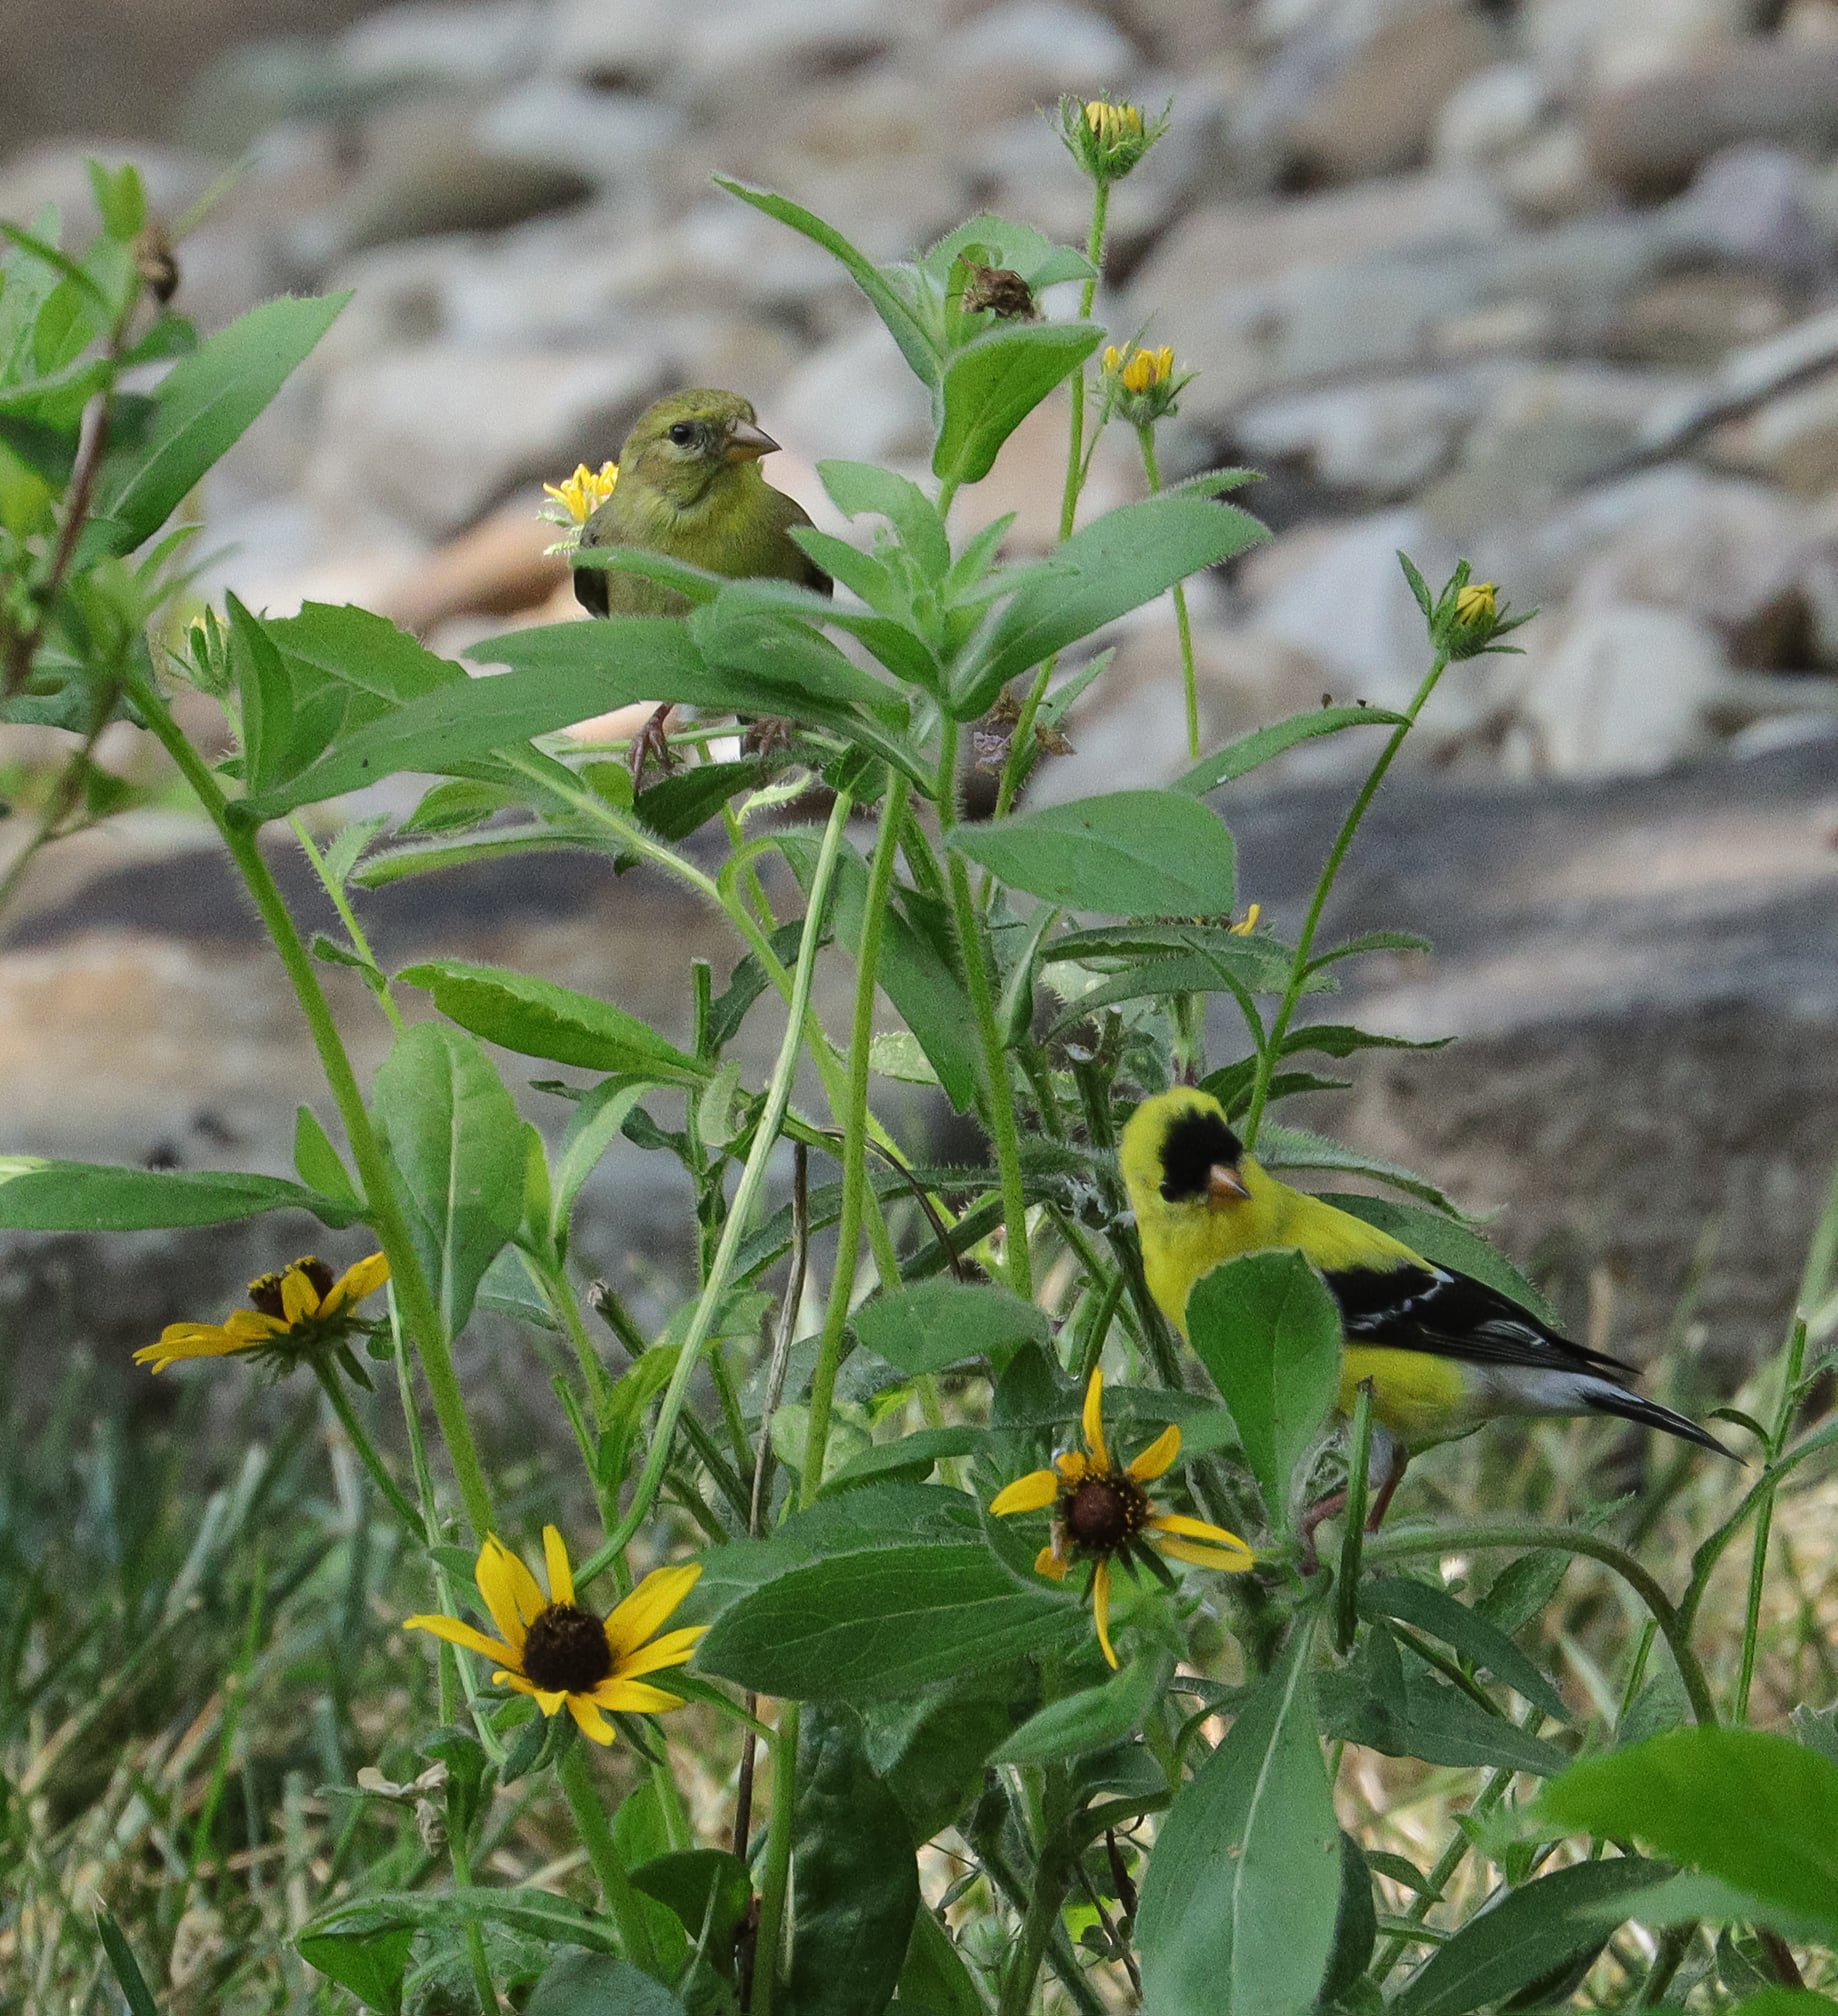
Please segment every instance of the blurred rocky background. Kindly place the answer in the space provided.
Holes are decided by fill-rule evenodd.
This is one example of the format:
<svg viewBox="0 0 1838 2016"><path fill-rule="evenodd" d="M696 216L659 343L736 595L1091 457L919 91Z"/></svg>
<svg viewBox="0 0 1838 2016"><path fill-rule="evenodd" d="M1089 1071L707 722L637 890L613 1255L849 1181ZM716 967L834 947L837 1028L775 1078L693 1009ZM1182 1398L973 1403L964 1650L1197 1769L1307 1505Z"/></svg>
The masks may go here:
<svg viewBox="0 0 1838 2016"><path fill-rule="evenodd" d="M831 454L923 467L925 399L850 283L813 247L710 187L714 170L782 188L888 258L989 207L1081 240L1088 197L1039 110L1065 90L1175 103L1173 130L1117 195L1101 315L1120 339L1141 331L1198 373L1163 449L1172 471L1242 460L1267 474L1247 499L1275 536L1193 594L1207 743L1324 698L1399 704L1422 674L1422 627L1392 557L1404 546L1437 578L1461 554L1538 617L1504 656L1450 674L1342 887L1339 922L1423 929L1439 951L1350 981L1361 1020L1465 1041L1434 1056L1360 1063L1354 1099L1311 1117L1429 1171L1474 1208L1505 1204L1501 1242L1553 1269L1572 1314L1637 1359L1676 1330L1730 1365L1778 1335L1838 1143L1838 8L1831 0L439 0L375 8L317 0L0 0L0 216L56 201L84 234L84 152L138 159L169 218L234 176L181 254L184 309L209 328L278 290L354 290L321 350L204 492L208 580L278 614L308 598L366 602L456 654L506 624L573 613L535 513L542 480L613 454L629 417L672 384L734 385L786 446L773 471L828 523L811 465ZM146 811L48 854L0 930L0 1149L282 1168L296 1103L317 1081L295 1010L201 834L179 814ZM727 957L706 919L644 878L549 864L399 890L376 906L385 954L439 950L527 965L662 1017L687 1013L686 951ZM262 1223L231 1240L13 1243L0 1294L17 1325L125 1339L232 1291L281 1235ZM1184 758L1172 624L1164 607L1129 623L1041 797L1161 780ZM1247 894L1287 936L1371 738L1341 735L1232 791ZM1065 412L1055 401L1019 434L963 515L1018 511L1017 545L1048 542L1057 516ZM597 1200L593 1258L625 1271L680 1228L681 1204L634 1155ZM1139 487L1132 443L1112 436L1093 465L1093 509ZM148 760L125 730L103 753L126 768ZM43 757L19 734L0 760Z"/></svg>

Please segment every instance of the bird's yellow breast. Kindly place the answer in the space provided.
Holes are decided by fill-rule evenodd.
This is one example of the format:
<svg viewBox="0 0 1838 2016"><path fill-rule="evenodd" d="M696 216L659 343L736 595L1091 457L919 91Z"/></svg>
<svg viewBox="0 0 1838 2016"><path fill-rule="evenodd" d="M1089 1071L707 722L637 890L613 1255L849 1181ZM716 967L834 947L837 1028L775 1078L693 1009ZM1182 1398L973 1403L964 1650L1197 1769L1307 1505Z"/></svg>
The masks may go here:
<svg viewBox="0 0 1838 2016"><path fill-rule="evenodd" d="M1343 1352L1338 1406L1343 1413L1352 1414L1361 1383L1372 1380L1374 1418L1409 1448L1418 1448L1465 1433L1479 1424L1480 1416L1470 1413L1469 1379L1462 1363L1427 1352L1347 1344Z"/></svg>

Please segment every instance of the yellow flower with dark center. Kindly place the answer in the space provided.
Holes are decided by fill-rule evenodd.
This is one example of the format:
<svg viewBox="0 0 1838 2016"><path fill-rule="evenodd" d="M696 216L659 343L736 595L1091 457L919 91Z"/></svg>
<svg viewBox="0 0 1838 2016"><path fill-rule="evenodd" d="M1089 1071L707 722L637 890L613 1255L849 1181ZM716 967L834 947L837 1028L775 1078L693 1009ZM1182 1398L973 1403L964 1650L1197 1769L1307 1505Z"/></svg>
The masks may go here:
<svg viewBox="0 0 1838 2016"><path fill-rule="evenodd" d="M1102 1423L1102 1372L1093 1369L1081 1414L1084 1449L1060 1452L1051 1467L1032 1472L1005 1487L990 1504L996 1516L1052 1509L1052 1538L1035 1559L1037 1573L1062 1580L1076 1560L1092 1563L1090 1590L1096 1631L1105 1659L1114 1669L1119 1663L1109 1633L1111 1562L1118 1559L1133 1572L1139 1555L1152 1567L1159 1553L1188 1564L1230 1573L1246 1572L1255 1564L1251 1547L1230 1531L1186 1515L1159 1511L1147 1486L1166 1472L1179 1456L1182 1437L1178 1425L1170 1425L1127 1464L1119 1465L1109 1452Z"/></svg>
<svg viewBox="0 0 1838 2016"><path fill-rule="evenodd" d="M1494 621L1497 615L1497 588L1491 581L1466 585L1457 595L1455 609L1457 621L1464 625Z"/></svg>
<svg viewBox="0 0 1838 2016"><path fill-rule="evenodd" d="M254 1352L283 1366L345 1342L359 1325L352 1312L356 1304L382 1287L389 1277L388 1261L382 1253L373 1253L334 1278L331 1268L314 1256L303 1257L279 1272L264 1275L249 1285L250 1308L233 1311L222 1324L180 1323L166 1326L157 1343L140 1348L132 1356L158 1373L179 1360Z"/></svg>
<svg viewBox="0 0 1838 2016"><path fill-rule="evenodd" d="M686 1663L707 1626L691 1626L653 1636L682 1603L701 1574L700 1565L690 1564L654 1570L604 1618L578 1603L568 1552L555 1525L542 1531L549 1593L545 1595L523 1560L489 1534L474 1565L477 1589L500 1635L495 1639L466 1623L441 1615L416 1615L405 1620L405 1628L422 1629L498 1663L492 1681L532 1697L546 1718L565 1706L581 1732L597 1744L611 1744L615 1732L605 1713L659 1714L682 1706L681 1699L639 1677Z"/></svg>

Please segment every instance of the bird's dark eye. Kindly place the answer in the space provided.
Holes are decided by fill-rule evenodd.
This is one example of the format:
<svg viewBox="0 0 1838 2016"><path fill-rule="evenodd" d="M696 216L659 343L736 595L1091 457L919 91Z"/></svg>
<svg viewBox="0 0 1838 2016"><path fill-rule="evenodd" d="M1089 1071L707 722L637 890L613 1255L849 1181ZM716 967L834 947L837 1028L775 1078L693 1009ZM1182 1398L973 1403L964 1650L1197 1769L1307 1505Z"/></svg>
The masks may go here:
<svg viewBox="0 0 1838 2016"><path fill-rule="evenodd" d="M1164 1201L1171 1203L1179 1202L1182 1194L1176 1183L1165 1181L1160 1184L1160 1193Z"/></svg>
<svg viewBox="0 0 1838 2016"><path fill-rule="evenodd" d="M694 428L690 423L680 422L673 425L669 430L669 439L678 446L687 446L694 437Z"/></svg>

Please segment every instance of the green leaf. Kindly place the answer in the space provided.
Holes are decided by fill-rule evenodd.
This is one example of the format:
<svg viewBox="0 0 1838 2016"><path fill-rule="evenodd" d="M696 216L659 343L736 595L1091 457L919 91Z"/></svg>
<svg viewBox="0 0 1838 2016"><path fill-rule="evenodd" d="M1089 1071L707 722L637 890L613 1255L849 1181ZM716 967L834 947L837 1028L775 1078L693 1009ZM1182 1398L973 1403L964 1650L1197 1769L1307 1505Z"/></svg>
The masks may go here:
<svg viewBox="0 0 1838 2016"><path fill-rule="evenodd" d="M846 1548L848 1513L870 1496L867 1491L845 1493L831 1501L845 1516L835 1552L771 1577L723 1611L698 1651L698 1668L787 1699L866 1701L915 1690L979 1665L991 1665L1076 1641L1086 1627L1078 1600L1041 1583L1036 1589L1018 1583L981 1542Z"/></svg>
<svg viewBox="0 0 1838 2016"><path fill-rule="evenodd" d="M1386 1617L1408 1623L1451 1646L1458 1654L1486 1670L1557 1722L1569 1721L1569 1711L1553 1685L1512 1640L1492 1622L1436 1586L1407 1576L1376 1576L1361 1586L1357 1601L1360 1614L1369 1618Z"/></svg>
<svg viewBox="0 0 1838 2016"><path fill-rule="evenodd" d="M850 1322L859 1343L910 1377L935 1372L969 1359L991 1358L1000 1366L1019 1343L1032 1339L1044 1343L1048 1335L1045 1313L1001 1287L939 1278L883 1293L856 1309Z"/></svg>
<svg viewBox="0 0 1838 2016"><path fill-rule="evenodd" d="M1783 1736L1747 1729L1693 1727L1667 1732L1632 1747L1575 1764L1544 1791L1543 1810L1556 1825L1639 1842L1753 1896L1764 1910L1777 1910L1800 1924L1818 1926L1825 1943L1838 1943L1838 1764Z"/></svg>
<svg viewBox="0 0 1838 2016"><path fill-rule="evenodd" d="M546 1970L525 2008L525 2016L684 2016L685 2006L673 1991L625 1959L597 1953L565 1955Z"/></svg>
<svg viewBox="0 0 1838 2016"><path fill-rule="evenodd" d="M167 520L202 477L255 420L327 330L350 296L340 294L317 298L281 298L252 309L177 363L152 395L152 420L132 445L106 458L96 506L107 550L123 555L145 541Z"/></svg>
<svg viewBox="0 0 1838 2016"><path fill-rule="evenodd" d="M1321 1721L1329 1737L1376 1749L1385 1755L1414 1757L1428 1763L1518 1770L1551 1777L1569 1762L1563 1752L1505 1718L1491 1715L1465 1694L1434 1679L1413 1659L1407 1676L1396 1642L1381 1627L1367 1633L1355 1658L1342 1671L1323 1674L1320 1684Z"/></svg>
<svg viewBox="0 0 1838 2016"><path fill-rule="evenodd" d="M963 719L985 713L1002 686L1080 639L1164 593L1176 583L1227 558L1268 535L1264 527L1242 510L1189 494L1171 492L1105 513L1054 550L1055 573L1022 589L997 616L983 648L953 701Z"/></svg>
<svg viewBox="0 0 1838 2016"><path fill-rule="evenodd" d="M1749 1997L1734 2008L1730 2016L1829 2016L1838 2011L1838 2002L1810 1990L1770 1986Z"/></svg>
<svg viewBox="0 0 1838 2016"><path fill-rule="evenodd" d="M1646 1890L1668 1873L1665 1866L1636 1856L1588 1862L1557 1870L1508 1893L1469 1920L1411 1976L1389 2007L1399 2016L1456 2016L1500 2002L1602 1947L1610 1933L1602 1908Z"/></svg>
<svg viewBox="0 0 1838 2016"><path fill-rule="evenodd" d="M1139 918L1229 914L1235 901L1234 851L1229 831L1211 812L1191 798L1162 791L1124 791L951 830L950 847L991 872L1002 883L1063 907Z"/></svg>
<svg viewBox="0 0 1838 2016"><path fill-rule="evenodd" d="M297 722L294 693L278 650L233 592L226 597L238 689L242 705L246 776L251 792L264 791L294 772L319 751L312 749L295 756Z"/></svg>
<svg viewBox="0 0 1838 2016"><path fill-rule="evenodd" d="M986 2016L985 2005L966 1964L950 1936L931 1909L921 1908L915 1915L912 1934L898 1986L899 1998L894 2007L935 2016Z"/></svg>
<svg viewBox="0 0 1838 2016"><path fill-rule="evenodd" d="M1257 1148L1260 1159L1270 1168L1293 1170L1330 1170L1370 1177L1412 1195L1458 1221L1464 1216L1448 1196L1429 1180L1382 1157L1365 1154L1308 1130L1266 1122L1259 1134Z"/></svg>
<svg viewBox="0 0 1838 2016"><path fill-rule="evenodd" d="M794 1820L794 1939L788 2005L802 2016L880 2016L894 1994L920 1902L915 1856L904 1815L895 1797L866 1760L859 1725L847 1710L815 1708L805 1714L800 1732L798 1797Z"/></svg>
<svg viewBox="0 0 1838 2016"><path fill-rule="evenodd" d="M616 1933L609 1919L587 1914L558 1895L530 1888L461 1887L439 1892L391 1892L339 1904L309 1920L294 1943L304 1952L308 1942L323 1939L358 1941L400 1928L419 1930L461 1930L477 1920L490 1921L538 1940L579 1946L593 1952L609 1953L616 1945Z"/></svg>
<svg viewBox="0 0 1838 2016"><path fill-rule="evenodd" d="M296 1940L297 1950L308 1963L357 1998L367 2008L387 2016L396 2016L402 2007L402 1989L415 1936L413 1928L394 1926L353 1934L302 1932Z"/></svg>
<svg viewBox="0 0 1838 2016"><path fill-rule="evenodd" d="M1134 1735L1160 1694L1172 1669L1166 1658L1151 1653L1133 1660L1101 1685L1067 1695L1039 1710L1003 1743L992 1760L997 1764L1030 1765L1061 1761L1105 1749Z"/></svg>
<svg viewBox="0 0 1838 2016"><path fill-rule="evenodd" d="M117 1920L108 1911L99 1911L96 1916L98 1934L110 1966L127 2004L130 2016L159 2016L157 2004L130 1945ZM386 2006L372 2003L372 2007Z"/></svg>
<svg viewBox="0 0 1838 2016"><path fill-rule="evenodd" d="M1162 1824L1144 1882L1137 1928L1146 2006L1158 2016L1305 2016L1313 2010L1332 1951L1341 1890L1338 1831L1315 1723L1308 1670L1309 1628L1296 1628L1288 1652L1237 1717L1226 1737L1180 1792Z"/></svg>
<svg viewBox="0 0 1838 2016"><path fill-rule="evenodd" d="M402 1033L375 1075L374 1116L406 1203L411 1235L436 1296L445 1334L457 1337L471 1311L479 1280L497 1253L516 1232L521 1221L526 1151L517 1109L478 1042L462 1031L427 1022Z"/></svg>
<svg viewBox="0 0 1838 2016"><path fill-rule="evenodd" d="M814 241L842 264L874 308L912 370L928 387L936 383L941 359L937 343L906 291L844 236L813 213L786 198L717 174L713 179L729 193Z"/></svg>
<svg viewBox="0 0 1838 2016"><path fill-rule="evenodd" d="M127 1231L227 1223L285 1207L306 1210L333 1228L349 1224L357 1213L339 1200L283 1178L235 1172L154 1171L55 1161L30 1156L0 1156L0 1229L40 1231Z"/></svg>
<svg viewBox="0 0 1838 2016"><path fill-rule="evenodd" d="M356 1187L322 1124L308 1106L301 1105L297 1111L294 1141L294 1159L296 1171L303 1183L317 1193L335 1198L355 1211L360 1203Z"/></svg>
<svg viewBox="0 0 1838 2016"><path fill-rule="evenodd" d="M631 1871L634 1887L668 1907L677 1917L693 1946L705 1942L708 1953L728 1953L746 1918L753 1891L747 1866L739 1857L722 1850L700 1848L662 1853L644 1861Z"/></svg>
<svg viewBox="0 0 1838 2016"><path fill-rule="evenodd" d="M595 623L541 627L478 645L473 656L514 666L506 675L440 684L349 733L280 790L253 798L246 810L263 819L380 781L400 771L445 773L506 749L634 700L702 700L719 709L733 707L732 684L707 672L680 618L614 617Z"/></svg>
<svg viewBox="0 0 1838 2016"><path fill-rule="evenodd" d="M1187 1306L1188 1337L1231 1411L1248 1463L1258 1483L1273 1527L1287 1529L1291 1515L1291 1487L1297 1466L1314 1441L1338 1393L1343 1337L1337 1308L1325 1286L1299 1252L1252 1253L1214 1269L1195 1285Z"/></svg>
<svg viewBox="0 0 1838 2016"><path fill-rule="evenodd" d="M872 464L831 459L817 464L817 473L833 503L850 519L869 514L885 517L898 535L900 543L926 580L942 581L951 567L951 553L946 527L931 499L912 480Z"/></svg>
<svg viewBox="0 0 1838 2016"><path fill-rule="evenodd" d="M112 170L92 156L84 164L102 223L109 236L121 242L131 241L145 226L147 215L145 190L138 169L130 162Z"/></svg>
<svg viewBox="0 0 1838 2016"><path fill-rule="evenodd" d="M1322 2005L1332 2007L1362 1979L1370 1965L1377 1934L1377 1920L1371 1869L1365 1852L1354 1837L1342 1829L1339 1840L1341 1875L1332 1951L1322 1988Z"/></svg>
<svg viewBox="0 0 1838 2016"><path fill-rule="evenodd" d="M1436 1211L1356 1193L1322 1192L1323 1200L1403 1241L1429 1261L1473 1277L1509 1298L1553 1330L1561 1327L1558 1316L1537 1288L1508 1260L1470 1228Z"/></svg>
<svg viewBox="0 0 1838 2016"><path fill-rule="evenodd" d="M938 392L938 430L932 461L933 473L944 483L975 483L987 475L1008 436L1042 400L1093 354L1103 339L1103 329L1089 322L1055 323L1010 322L991 327L950 353Z"/></svg>
<svg viewBox="0 0 1838 2016"><path fill-rule="evenodd" d="M601 1071L637 1074L660 1084L701 1085L709 1071L655 1033L642 1020L592 996L509 969L451 961L433 961L404 969L398 977L406 984L428 990L442 1014L479 1037L517 1053Z"/></svg>
<svg viewBox="0 0 1838 2016"><path fill-rule="evenodd" d="M1295 714L1243 735L1206 757L1173 782L1172 788L1201 796L1246 774L1305 741L1361 725L1403 726L1405 717L1389 709L1355 706L1319 708Z"/></svg>

